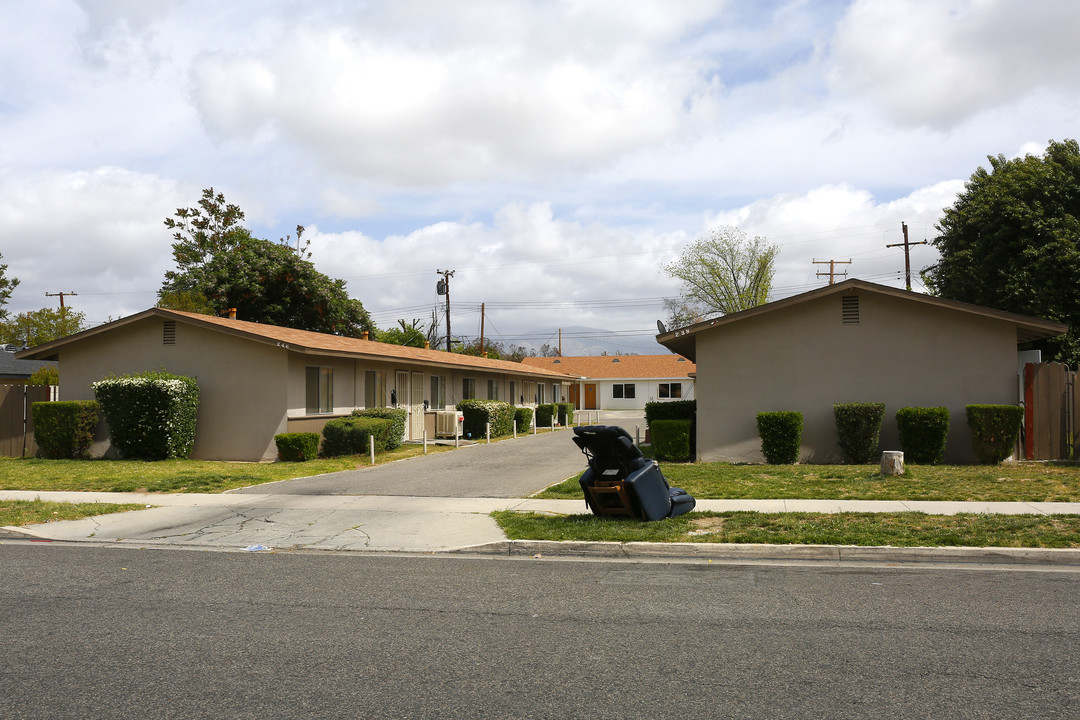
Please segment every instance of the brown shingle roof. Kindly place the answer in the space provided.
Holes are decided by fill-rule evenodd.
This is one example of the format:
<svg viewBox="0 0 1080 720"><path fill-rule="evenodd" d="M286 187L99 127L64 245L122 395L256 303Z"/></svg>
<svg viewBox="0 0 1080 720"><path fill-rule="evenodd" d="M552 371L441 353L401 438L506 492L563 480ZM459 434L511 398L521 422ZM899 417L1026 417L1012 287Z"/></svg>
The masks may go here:
<svg viewBox="0 0 1080 720"><path fill-rule="evenodd" d="M696 371L695 364L677 355L659 355L586 356L572 357L525 357L522 363L533 367L549 369L597 379L612 378L685 378Z"/></svg>
<svg viewBox="0 0 1080 720"><path fill-rule="evenodd" d="M450 353L436 350L407 347L359 339L161 308L152 308L140 313L58 340L21 352L18 356L44 359L54 357L60 347L74 341L152 316L175 320L283 347L294 352L325 355L333 355L380 360L398 360L433 366L456 368L469 368L562 380L568 379L565 372L545 368L528 366L515 362Z"/></svg>

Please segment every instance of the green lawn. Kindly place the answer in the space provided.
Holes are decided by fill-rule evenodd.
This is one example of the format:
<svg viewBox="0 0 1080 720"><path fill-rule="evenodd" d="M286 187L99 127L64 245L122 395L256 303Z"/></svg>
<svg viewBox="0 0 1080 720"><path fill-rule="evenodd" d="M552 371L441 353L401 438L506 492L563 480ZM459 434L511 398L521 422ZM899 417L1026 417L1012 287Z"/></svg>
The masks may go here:
<svg viewBox="0 0 1080 720"><path fill-rule="evenodd" d="M914 513L845 513L829 514L807 513L696 512L655 522L607 518L584 514L564 516L499 511L491 514L510 539L638 542L753 543L925 547L958 546L997 547L1080 548L1080 515L1054 516L1026 515L987 515L965 514L949 516Z"/></svg>
<svg viewBox="0 0 1080 720"><path fill-rule="evenodd" d="M204 492L213 493L241 487L368 466L371 462L367 456L352 456L295 463L241 463L191 460L170 460L157 462L102 460L55 460L24 458L0 458L0 490L28 490L51 491L56 490L122 492L140 491L157 492ZM408 444L395 450L375 455L378 464L423 454L422 446ZM429 445L428 453L444 451L453 448Z"/></svg>
<svg viewBox="0 0 1080 720"><path fill-rule="evenodd" d="M661 469L671 486L681 487L698 499L827 499L850 500L912 500L1074 502L1080 501L1080 463L1027 463L989 465L947 466L907 465L904 476L886 477L879 475L877 466L823 465L738 465L723 463L661 464ZM582 499L577 476L537 494L537 498Z"/></svg>
<svg viewBox="0 0 1080 720"><path fill-rule="evenodd" d="M16 501L0 500L0 526L19 526L44 523L60 520L76 520L84 517L146 508L144 504L77 503L60 503L37 500L29 501Z"/></svg>

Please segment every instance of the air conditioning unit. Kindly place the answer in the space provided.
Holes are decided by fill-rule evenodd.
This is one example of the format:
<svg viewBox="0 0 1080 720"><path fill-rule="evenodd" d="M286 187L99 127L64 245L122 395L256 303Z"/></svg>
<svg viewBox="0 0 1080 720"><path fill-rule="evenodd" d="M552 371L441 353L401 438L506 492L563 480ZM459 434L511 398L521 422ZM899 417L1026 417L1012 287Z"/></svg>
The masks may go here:
<svg viewBox="0 0 1080 720"><path fill-rule="evenodd" d="M436 435L441 436L455 437L457 431L460 414L456 409L451 411L436 411Z"/></svg>

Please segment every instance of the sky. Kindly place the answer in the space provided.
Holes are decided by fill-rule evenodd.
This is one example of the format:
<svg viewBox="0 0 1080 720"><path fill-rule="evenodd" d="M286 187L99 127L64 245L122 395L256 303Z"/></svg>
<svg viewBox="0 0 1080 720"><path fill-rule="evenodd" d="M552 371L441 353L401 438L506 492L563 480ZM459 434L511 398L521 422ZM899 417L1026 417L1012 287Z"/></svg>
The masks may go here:
<svg viewBox="0 0 1080 720"><path fill-rule="evenodd" d="M59 292L94 325L151 308L171 260L171 236L162 221L212 187L246 212L245 224L259 237L282 239L304 224L317 270L346 282L380 327L432 316L439 270L450 270L453 334L476 337L484 304L485 336L508 343L553 342L557 327L601 327L612 341L649 338L680 286L663 271L690 242L717 226L732 225L779 246L771 300L827 285L825 259L850 276L903 288L904 263L902 222L912 242L934 239L936 222L988 155L1041 154L1048 141L1077 137L1080 112L1080 5L1069 0L939 0L743 2L681 0L391 0L39 0L0 2L0 260L20 282L6 308L14 314L58 305ZM923 290L917 272L937 259L932 245L911 248L914 290Z"/></svg>

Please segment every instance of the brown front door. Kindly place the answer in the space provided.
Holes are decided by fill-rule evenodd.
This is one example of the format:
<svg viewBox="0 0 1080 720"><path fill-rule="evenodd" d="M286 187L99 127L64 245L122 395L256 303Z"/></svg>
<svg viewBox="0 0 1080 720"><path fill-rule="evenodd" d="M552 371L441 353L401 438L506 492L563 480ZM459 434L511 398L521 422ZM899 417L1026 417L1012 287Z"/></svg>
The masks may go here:
<svg viewBox="0 0 1080 720"><path fill-rule="evenodd" d="M585 395L583 409L597 409L596 398L596 394L597 384L584 384L584 397Z"/></svg>

